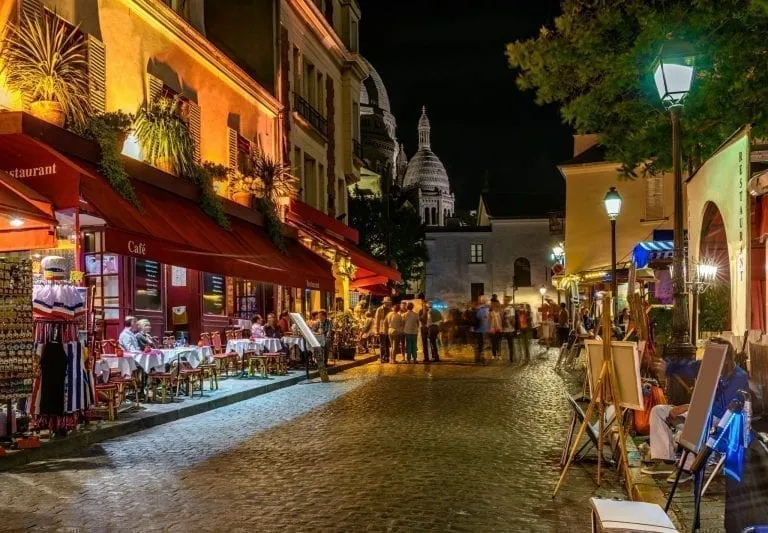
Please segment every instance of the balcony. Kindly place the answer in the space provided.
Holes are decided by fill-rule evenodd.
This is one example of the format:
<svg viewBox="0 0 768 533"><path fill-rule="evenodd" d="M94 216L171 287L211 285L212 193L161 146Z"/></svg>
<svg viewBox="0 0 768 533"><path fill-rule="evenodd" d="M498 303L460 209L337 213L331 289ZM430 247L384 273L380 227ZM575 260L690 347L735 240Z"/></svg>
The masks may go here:
<svg viewBox="0 0 768 533"><path fill-rule="evenodd" d="M360 141L356 139L352 139L353 155L362 161L363 159L363 152L362 145Z"/></svg>
<svg viewBox="0 0 768 533"><path fill-rule="evenodd" d="M304 119L308 122L310 126L318 132L322 137L327 139L327 120L306 100L294 92L294 110Z"/></svg>

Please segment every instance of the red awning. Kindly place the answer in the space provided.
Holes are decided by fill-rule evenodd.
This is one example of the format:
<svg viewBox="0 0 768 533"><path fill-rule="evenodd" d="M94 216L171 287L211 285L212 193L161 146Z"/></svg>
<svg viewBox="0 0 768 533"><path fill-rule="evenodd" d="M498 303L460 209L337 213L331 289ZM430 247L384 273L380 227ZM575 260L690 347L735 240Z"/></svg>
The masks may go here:
<svg viewBox="0 0 768 533"><path fill-rule="evenodd" d="M263 229L236 218L230 218L232 232L220 227L202 212L196 203L160 188L136 180L132 181L142 208L141 212L119 196L102 177L90 173L82 175L80 183L81 193L88 209L106 220L105 245L107 251L208 272L296 287L334 291L334 282L329 264L291 239L286 239L287 255L281 254L271 242Z"/></svg>
<svg viewBox="0 0 768 533"><path fill-rule="evenodd" d="M53 209L50 202L33 190L4 172L0 171L0 251L16 251L46 248L53 248L56 244L55 231L56 221ZM11 220L17 220L22 226L13 226Z"/></svg>
<svg viewBox="0 0 768 533"><path fill-rule="evenodd" d="M333 218L301 202L293 200L290 204L287 220L312 238L323 241L330 245L340 249L349 256L357 271L351 286L355 288L363 288L375 285L386 285L389 280L398 282L402 279L400 274L397 270L382 263L356 246L358 236L356 231L342 224ZM343 232L339 226L353 231ZM354 236L354 243L350 241Z"/></svg>

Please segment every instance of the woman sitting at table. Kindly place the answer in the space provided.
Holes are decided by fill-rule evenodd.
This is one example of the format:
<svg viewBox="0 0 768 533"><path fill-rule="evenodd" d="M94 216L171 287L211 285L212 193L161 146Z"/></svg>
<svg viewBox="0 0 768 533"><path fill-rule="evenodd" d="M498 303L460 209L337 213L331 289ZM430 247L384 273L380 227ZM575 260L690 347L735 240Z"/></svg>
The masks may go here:
<svg viewBox="0 0 768 533"><path fill-rule="evenodd" d="M264 327L264 331L265 337L270 338L281 338L281 333L277 322L277 318L274 312L267 315L267 323Z"/></svg>
<svg viewBox="0 0 768 533"><path fill-rule="evenodd" d="M278 325L282 336L286 336L291 334L291 322L287 311L282 311L279 316Z"/></svg>
<svg viewBox="0 0 768 533"><path fill-rule="evenodd" d="M252 317L251 336L253 338L265 338L264 324L264 320L261 316L257 314Z"/></svg>
<svg viewBox="0 0 768 533"><path fill-rule="evenodd" d="M146 348L155 349L155 342L151 334L151 322L147 319L141 319L137 321L138 331L135 336L140 350L144 351Z"/></svg>

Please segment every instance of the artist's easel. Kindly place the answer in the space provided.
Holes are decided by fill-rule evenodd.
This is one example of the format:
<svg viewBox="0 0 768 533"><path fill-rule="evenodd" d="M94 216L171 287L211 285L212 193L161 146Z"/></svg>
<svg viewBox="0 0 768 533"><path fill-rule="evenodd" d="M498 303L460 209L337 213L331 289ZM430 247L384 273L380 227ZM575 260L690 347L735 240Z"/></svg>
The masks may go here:
<svg viewBox="0 0 768 533"><path fill-rule="evenodd" d="M633 500L631 477L626 446L626 440L621 413L617 383L613 376L614 372L612 357L611 328L611 308L613 295L607 291L603 297L602 322L603 331L608 334L603 338L603 360L600 372L594 386L594 392L582 423L552 496L556 496L564 480L570 466L580 449L580 443L590 422L592 415L596 412L598 416L599 429L597 433L598 441L598 454L597 485L601 484L604 440L605 409L608 404L614 405L614 419L617 423L619 438L619 446L620 454L619 467L624 476L629 498Z"/></svg>

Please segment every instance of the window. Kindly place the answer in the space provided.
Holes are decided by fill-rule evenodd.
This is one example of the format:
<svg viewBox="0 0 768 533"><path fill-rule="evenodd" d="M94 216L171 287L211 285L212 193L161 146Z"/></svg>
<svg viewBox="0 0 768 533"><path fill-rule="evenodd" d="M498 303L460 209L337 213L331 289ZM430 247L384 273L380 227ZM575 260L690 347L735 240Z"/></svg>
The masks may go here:
<svg viewBox="0 0 768 533"><path fill-rule="evenodd" d="M225 310L225 301L226 281L224 276L213 274L203 273L203 313L207 315L223 315Z"/></svg>
<svg viewBox="0 0 768 533"><path fill-rule="evenodd" d="M437 215L437 211L436 207L432 207L431 210L431 221L432 225L437 225L439 224Z"/></svg>
<svg viewBox="0 0 768 533"><path fill-rule="evenodd" d="M292 63L293 71L293 92L301 94L301 75L302 71L301 56L299 49L295 46L293 49L293 59Z"/></svg>
<svg viewBox="0 0 768 533"><path fill-rule="evenodd" d="M645 178L645 220L651 221L654 220L659 220L664 218L663 209L663 177L659 176L650 176Z"/></svg>
<svg viewBox="0 0 768 533"><path fill-rule="evenodd" d="M316 83L317 89L317 100L314 105L314 106L319 113L325 117L326 116L325 101L325 84L323 75L321 73L317 73L317 79Z"/></svg>
<svg viewBox="0 0 768 533"><path fill-rule="evenodd" d="M293 161L292 163L295 177L299 180L299 197L304 198L304 193L306 186L304 179L303 168L303 156L300 148L294 146L293 155Z"/></svg>
<svg viewBox="0 0 768 533"><path fill-rule="evenodd" d="M482 243L474 243L470 245L470 263L484 263L484 251Z"/></svg>
<svg viewBox="0 0 768 533"><path fill-rule="evenodd" d="M325 213L327 212L327 202L328 196L327 183L327 179L325 173L325 168L323 164L318 163L318 175L317 180L318 194L318 198L317 209Z"/></svg>
<svg viewBox="0 0 768 533"><path fill-rule="evenodd" d="M425 207L424 210L424 221L423 219L424 224L429 225L430 223L430 212L428 207Z"/></svg>
<svg viewBox="0 0 768 533"><path fill-rule="evenodd" d="M358 24L356 19L352 18L351 22L350 37L350 42L349 44L351 52L358 52Z"/></svg>
<svg viewBox="0 0 768 533"><path fill-rule="evenodd" d="M313 207L317 208L318 204L318 186L316 170L317 165L316 160L305 153L303 158L304 164L304 202Z"/></svg>
<svg viewBox="0 0 768 533"><path fill-rule="evenodd" d="M531 269L530 262L527 258L521 257L515 260L514 267L514 273L513 278L515 287L531 287Z"/></svg>
<svg viewBox="0 0 768 533"><path fill-rule="evenodd" d="M160 311L162 308L161 293L161 267L160 263L154 261L142 259L136 259L134 263L134 292L135 290L134 305L135 309L147 311Z"/></svg>

